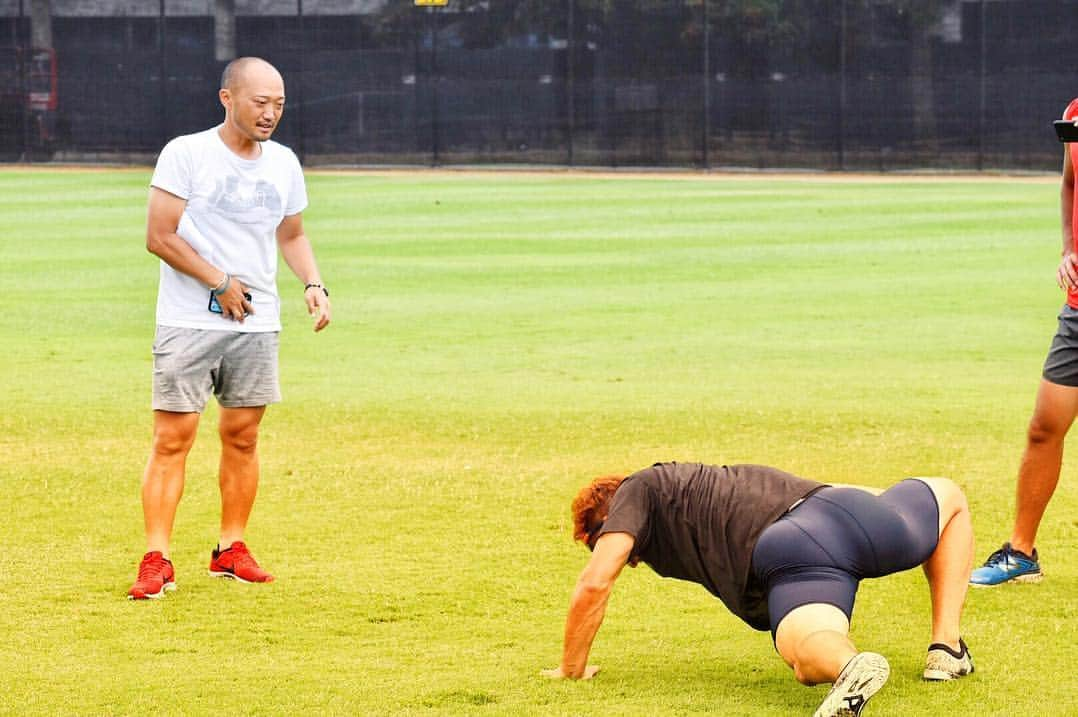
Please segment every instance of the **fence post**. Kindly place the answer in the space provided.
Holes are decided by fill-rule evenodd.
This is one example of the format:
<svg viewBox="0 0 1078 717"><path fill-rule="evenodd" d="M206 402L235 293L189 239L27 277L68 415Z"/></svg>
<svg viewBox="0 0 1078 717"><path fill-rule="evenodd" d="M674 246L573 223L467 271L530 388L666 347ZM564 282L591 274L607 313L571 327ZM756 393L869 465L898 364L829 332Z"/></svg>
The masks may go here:
<svg viewBox="0 0 1078 717"><path fill-rule="evenodd" d="M159 99L160 127L163 140L157 144L160 148L171 138L168 120L167 101L168 100L166 43L165 39L166 27L166 0L159 0L158 31L159 71Z"/></svg>
<svg viewBox="0 0 1078 717"><path fill-rule="evenodd" d="M566 50L566 63L567 67L566 84L566 105L567 121L566 125L567 143L567 165L571 167L574 163L575 108L575 76L574 57L575 35L575 19L574 14L575 0L567 0L568 12Z"/></svg>
<svg viewBox="0 0 1078 717"><path fill-rule="evenodd" d="M297 83L299 99L298 113L297 154L301 163L305 163L306 155L306 139L304 99L305 69L305 33L303 0L297 0L297 6L299 37L299 50L298 79Z"/></svg>
<svg viewBox="0 0 1078 717"><path fill-rule="evenodd" d="M986 122L987 100L987 41L986 0L980 0L979 7L980 42L980 60L978 130L977 171L984 171L984 157Z"/></svg>
<svg viewBox="0 0 1078 717"><path fill-rule="evenodd" d="M19 125L14 131L13 148L18 150L19 161L27 161L29 154L29 136L30 110L28 100L29 90L28 63L24 58L24 54L29 54L32 50L32 41L24 51L20 31L24 14L24 0L19 0L18 7L18 19L13 23L12 36L17 66L15 79L17 96L21 98L16 108Z"/></svg>
<svg viewBox="0 0 1078 717"><path fill-rule="evenodd" d="M840 31L839 35L840 51L839 101L838 116L838 136L837 141L838 169L843 172L846 168L845 161L845 123L847 108L847 27L848 23L847 10L847 0L841 0L840 7Z"/></svg>
<svg viewBox="0 0 1078 717"><path fill-rule="evenodd" d="M438 31L435 13L435 6L427 7L428 21L428 28L430 39L431 106L431 136L432 166L437 166L439 161L439 88L440 80L437 62L437 41Z"/></svg>
<svg viewBox="0 0 1078 717"><path fill-rule="evenodd" d="M703 37L703 84L703 115L702 142L702 165L705 170L710 170L709 145L710 141L711 91L710 37L709 0L703 0L703 22L704 26Z"/></svg>
<svg viewBox="0 0 1078 717"><path fill-rule="evenodd" d="M215 60L220 63L226 63L236 58L235 0L215 0L214 9L214 50Z"/></svg>

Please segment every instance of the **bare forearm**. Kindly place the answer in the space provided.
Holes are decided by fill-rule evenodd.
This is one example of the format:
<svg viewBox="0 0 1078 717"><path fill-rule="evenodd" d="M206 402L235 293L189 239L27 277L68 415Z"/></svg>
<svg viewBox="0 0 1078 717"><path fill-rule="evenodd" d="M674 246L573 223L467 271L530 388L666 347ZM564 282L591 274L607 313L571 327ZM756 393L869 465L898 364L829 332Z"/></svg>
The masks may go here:
<svg viewBox="0 0 1078 717"><path fill-rule="evenodd" d="M322 284L322 280L314 256L313 250L309 241L305 235L301 234L280 243L281 254L286 263L299 280L305 284L312 283Z"/></svg>
<svg viewBox="0 0 1078 717"><path fill-rule="evenodd" d="M566 622L561 670L567 677L579 678L584 675L591 646L604 618L606 605L610 592L609 588L591 588L578 585L573 596Z"/></svg>
<svg viewBox="0 0 1078 717"><path fill-rule="evenodd" d="M224 271L214 266L197 253L183 238L174 233L156 235L148 239L147 244L148 251L157 256L175 270L192 277L211 288L218 285L223 277Z"/></svg>
<svg viewBox="0 0 1078 717"><path fill-rule="evenodd" d="M1061 213L1062 235L1062 254L1066 255L1073 252L1073 224L1074 202L1074 185L1064 183L1061 193Z"/></svg>

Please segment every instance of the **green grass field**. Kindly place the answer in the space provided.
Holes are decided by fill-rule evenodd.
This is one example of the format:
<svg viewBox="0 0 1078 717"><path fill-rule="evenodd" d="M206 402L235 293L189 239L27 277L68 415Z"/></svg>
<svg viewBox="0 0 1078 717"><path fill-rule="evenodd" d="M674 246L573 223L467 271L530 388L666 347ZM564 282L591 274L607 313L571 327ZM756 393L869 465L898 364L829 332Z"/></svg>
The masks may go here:
<svg viewBox="0 0 1078 717"><path fill-rule="evenodd" d="M0 347L0 714L809 715L827 690L798 686L764 634L748 629L698 586L660 579L643 566L620 579L591 658L604 669L591 683L550 683L537 673L558 663L565 608L587 551L570 542L569 499L594 474L636 470L660 459L767 463L819 480L885 485L911 474L950 476L964 486L974 510L978 560L1009 535L1015 473L1041 367L1061 299L1052 278L1059 251L1058 185L1050 179L833 181L790 177L644 177L455 173L310 175L306 223L334 299L334 325L314 336L295 279L283 270L282 403L268 411L262 434L263 483L247 539L277 583L243 586L205 577L217 517L215 408L208 411L191 457L172 550L181 589L161 601L133 604L124 599L143 549L139 483L150 439L150 371L157 261L143 249L147 170L69 172L0 170ZM892 660L892 680L865 711L867 715L1078 715L1075 679L1078 576L1078 493L1071 461L1038 538L1047 581L970 594L965 631L979 671L959 683L931 685L919 680L928 634L928 595L919 571L868 582L860 592L852 636Z"/></svg>

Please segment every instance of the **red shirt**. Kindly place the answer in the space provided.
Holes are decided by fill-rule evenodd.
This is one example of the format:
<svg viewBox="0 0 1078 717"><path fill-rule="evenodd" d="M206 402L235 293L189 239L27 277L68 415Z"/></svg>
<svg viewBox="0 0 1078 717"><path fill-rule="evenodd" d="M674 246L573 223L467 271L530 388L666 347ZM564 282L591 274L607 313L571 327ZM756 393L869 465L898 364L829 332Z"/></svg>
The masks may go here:
<svg viewBox="0 0 1078 717"><path fill-rule="evenodd" d="M1078 192L1075 192L1072 207L1072 251L1078 253ZM1070 102L1063 115L1063 120L1074 120L1078 115L1078 97ZM1073 169L1078 170L1078 143L1070 143L1065 146L1070 155L1071 164ZM1067 304L1073 308L1078 309L1078 290L1069 290L1067 297Z"/></svg>

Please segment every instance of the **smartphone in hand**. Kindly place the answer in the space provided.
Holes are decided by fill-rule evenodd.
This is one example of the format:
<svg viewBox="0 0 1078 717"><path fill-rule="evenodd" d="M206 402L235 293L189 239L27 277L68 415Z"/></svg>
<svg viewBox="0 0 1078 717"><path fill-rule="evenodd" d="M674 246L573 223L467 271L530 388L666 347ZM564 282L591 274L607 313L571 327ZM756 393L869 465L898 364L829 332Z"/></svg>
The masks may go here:
<svg viewBox="0 0 1078 717"><path fill-rule="evenodd" d="M213 313L222 314L222 309L215 294L211 289L209 300L208 310ZM250 293L244 292L243 296L249 304L252 300L252 296ZM244 316L248 316L249 312L244 311Z"/></svg>

